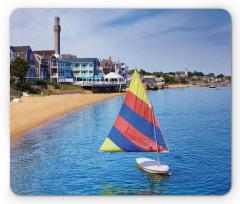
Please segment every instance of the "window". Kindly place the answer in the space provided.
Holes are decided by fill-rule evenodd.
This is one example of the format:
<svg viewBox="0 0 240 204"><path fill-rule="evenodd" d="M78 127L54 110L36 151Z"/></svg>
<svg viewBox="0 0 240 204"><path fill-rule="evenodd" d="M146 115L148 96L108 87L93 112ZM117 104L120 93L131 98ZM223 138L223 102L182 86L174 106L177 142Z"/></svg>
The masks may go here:
<svg viewBox="0 0 240 204"><path fill-rule="evenodd" d="M38 69L36 67L36 74L38 74Z"/></svg>
<svg viewBox="0 0 240 204"><path fill-rule="evenodd" d="M33 54L30 54L30 60L33 60Z"/></svg>

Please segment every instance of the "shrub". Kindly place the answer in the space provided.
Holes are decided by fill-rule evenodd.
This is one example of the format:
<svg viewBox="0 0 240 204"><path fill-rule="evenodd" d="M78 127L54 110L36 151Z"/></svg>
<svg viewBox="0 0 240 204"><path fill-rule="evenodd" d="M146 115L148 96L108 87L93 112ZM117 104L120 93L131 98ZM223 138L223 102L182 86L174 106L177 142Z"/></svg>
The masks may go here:
<svg viewBox="0 0 240 204"><path fill-rule="evenodd" d="M41 86L46 89L47 89L47 85L49 85L53 86L57 89L61 88L60 87L57 83L50 82L46 80L38 79L36 81L36 85Z"/></svg>

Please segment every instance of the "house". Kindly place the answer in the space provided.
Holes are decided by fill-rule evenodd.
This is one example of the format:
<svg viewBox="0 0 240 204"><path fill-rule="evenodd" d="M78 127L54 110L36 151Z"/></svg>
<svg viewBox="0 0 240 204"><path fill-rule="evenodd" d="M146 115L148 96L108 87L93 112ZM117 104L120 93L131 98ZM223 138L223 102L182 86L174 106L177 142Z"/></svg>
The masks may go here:
<svg viewBox="0 0 240 204"><path fill-rule="evenodd" d="M128 65L127 67L125 63L116 63L115 66L115 72L116 72L122 76L122 77L126 77L126 76L128 73Z"/></svg>
<svg viewBox="0 0 240 204"><path fill-rule="evenodd" d="M162 77L158 77L160 78L156 77L155 80L156 83L159 84L164 84L165 82L164 78Z"/></svg>
<svg viewBox="0 0 240 204"><path fill-rule="evenodd" d="M27 81L33 81L35 85L36 79L35 62L36 60L32 50L30 46L10 46L10 62L15 61L13 60L17 58L15 57L20 57L27 61L30 67L30 68L26 76Z"/></svg>
<svg viewBox="0 0 240 204"><path fill-rule="evenodd" d="M142 80L144 84L145 83L150 83L155 82L155 80L156 76L152 75L144 75Z"/></svg>
<svg viewBox="0 0 240 204"><path fill-rule="evenodd" d="M111 57L110 55L109 59L105 60L106 59L100 60L100 65L103 69L104 74L107 74L113 71L114 71L116 70L112 70L115 68L115 64L112 62Z"/></svg>
<svg viewBox="0 0 240 204"><path fill-rule="evenodd" d="M70 62L55 52L55 50L43 50L41 51L33 51L34 54L36 59L36 76L40 79L47 80L51 82L62 84L69 84L73 83L73 80L71 72L71 62Z"/></svg>
<svg viewBox="0 0 240 204"><path fill-rule="evenodd" d="M73 75L73 79L75 82L82 81L88 79L92 79L94 75L95 76L99 74L103 74L102 71L103 70L98 67L100 67L100 63L98 59L96 58L69 58L65 60L69 60L67 61L71 62L71 67Z"/></svg>
<svg viewBox="0 0 240 204"><path fill-rule="evenodd" d="M40 51L33 51L34 55L36 59L36 75L39 79L46 80L50 81L51 75L53 70L51 70L51 66L54 65L56 65L56 58L52 56L55 54L55 50L42 50ZM55 59L55 64L54 62Z"/></svg>

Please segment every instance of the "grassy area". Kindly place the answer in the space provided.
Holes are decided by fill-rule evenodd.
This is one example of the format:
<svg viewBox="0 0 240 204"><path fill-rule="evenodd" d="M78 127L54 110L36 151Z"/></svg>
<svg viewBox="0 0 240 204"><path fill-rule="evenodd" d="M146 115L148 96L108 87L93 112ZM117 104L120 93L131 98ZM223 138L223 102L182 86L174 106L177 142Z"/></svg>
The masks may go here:
<svg viewBox="0 0 240 204"><path fill-rule="evenodd" d="M73 85L65 85L59 84L59 88L60 86L59 90L60 88L62 91L66 91L79 90L77 91L83 90Z"/></svg>
<svg viewBox="0 0 240 204"><path fill-rule="evenodd" d="M38 96L41 97L46 95L36 94L28 94L31 96Z"/></svg>

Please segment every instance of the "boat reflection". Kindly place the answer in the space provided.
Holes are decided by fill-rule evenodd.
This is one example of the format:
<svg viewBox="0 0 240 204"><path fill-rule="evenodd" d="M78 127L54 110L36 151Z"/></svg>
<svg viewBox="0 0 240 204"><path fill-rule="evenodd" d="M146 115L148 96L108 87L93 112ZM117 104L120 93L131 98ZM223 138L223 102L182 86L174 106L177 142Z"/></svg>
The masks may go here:
<svg viewBox="0 0 240 204"><path fill-rule="evenodd" d="M137 181L138 182L131 182L125 183L121 182L107 181L104 182L99 184L100 188L99 188L101 196L102 195L161 195L168 194L168 184L170 177L166 175L156 174L149 173L144 171L137 165L137 168L141 171L137 175L135 174Z"/></svg>
<svg viewBox="0 0 240 204"><path fill-rule="evenodd" d="M159 174L151 173L144 171L138 164L137 167L145 176L148 180L149 185L148 189L146 186L143 194L155 195L155 194L159 195L164 194L168 194L168 182L170 177L166 174Z"/></svg>

